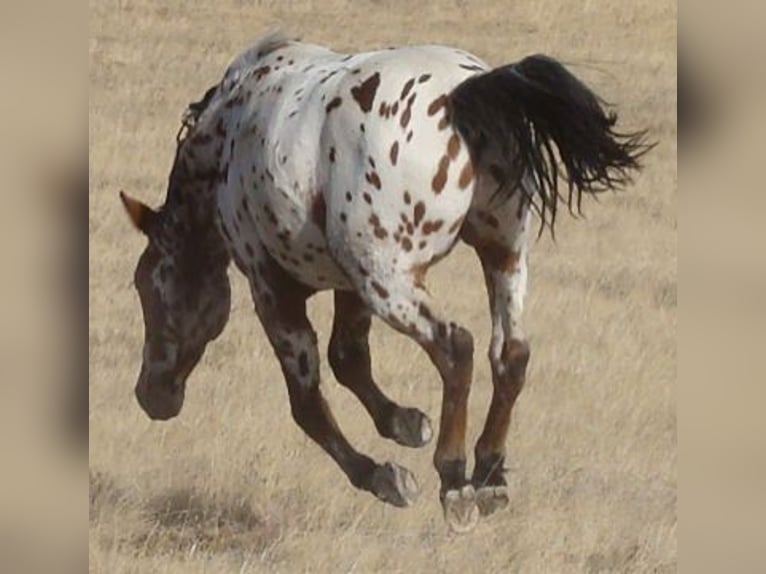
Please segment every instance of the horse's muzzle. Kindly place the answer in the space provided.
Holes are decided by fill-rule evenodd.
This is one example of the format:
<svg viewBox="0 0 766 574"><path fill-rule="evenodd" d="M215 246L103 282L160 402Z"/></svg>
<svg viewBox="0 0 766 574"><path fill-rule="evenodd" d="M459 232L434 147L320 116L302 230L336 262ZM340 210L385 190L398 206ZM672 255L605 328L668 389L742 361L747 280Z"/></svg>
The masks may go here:
<svg viewBox="0 0 766 574"><path fill-rule="evenodd" d="M148 378L141 376L135 388L135 394L139 404L149 417L153 420L167 420L177 416L180 412L183 405L185 392L184 384L176 386L165 382L155 382L151 383L146 379Z"/></svg>

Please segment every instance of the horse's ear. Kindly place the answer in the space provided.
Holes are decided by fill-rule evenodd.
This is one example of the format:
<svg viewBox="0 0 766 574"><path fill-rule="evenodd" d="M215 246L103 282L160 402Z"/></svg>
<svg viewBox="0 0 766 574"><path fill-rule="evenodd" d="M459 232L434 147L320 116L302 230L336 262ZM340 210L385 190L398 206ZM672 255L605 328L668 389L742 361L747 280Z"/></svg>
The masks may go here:
<svg viewBox="0 0 766 574"><path fill-rule="evenodd" d="M136 228L148 236L158 216L158 213L146 205L139 201L130 197L122 191L120 191L120 198L132 222Z"/></svg>

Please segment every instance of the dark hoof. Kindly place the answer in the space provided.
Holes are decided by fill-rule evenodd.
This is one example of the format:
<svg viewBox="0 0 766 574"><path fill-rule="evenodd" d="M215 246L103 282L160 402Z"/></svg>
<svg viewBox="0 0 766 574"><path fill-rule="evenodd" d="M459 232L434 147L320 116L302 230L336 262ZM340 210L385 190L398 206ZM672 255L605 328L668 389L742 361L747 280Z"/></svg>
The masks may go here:
<svg viewBox="0 0 766 574"><path fill-rule="evenodd" d="M379 466L374 470L371 481L371 490L378 498L388 503L398 507L406 507L412 505L415 501L419 493L419 488L414 476L409 470L393 463L388 462Z"/></svg>
<svg viewBox="0 0 766 574"><path fill-rule="evenodd" d="M476 502L481 516L488 516L495 512L503 509L508 506L509 502L508 490L507 486L484 486L476 490Z"/></svg>
<svg viewBox="0 0 766 574"><path fill-rule="evenodd" d="M446 522L451 531L458 533L465 533L474 529L479 517L479 512L477 506L476 494L472 485L466 485L458 490L448 490L442 494L442 504Z"/></svg>
<svg viewBox="0 0 766 574"><path fill-rule="evenodd" d="M417 409L400 407L394 413L391 420L391 431L392 437L398 444L409 447L421 447L427 444L431 440L433 433L429 418L423 413Z"/></svg>

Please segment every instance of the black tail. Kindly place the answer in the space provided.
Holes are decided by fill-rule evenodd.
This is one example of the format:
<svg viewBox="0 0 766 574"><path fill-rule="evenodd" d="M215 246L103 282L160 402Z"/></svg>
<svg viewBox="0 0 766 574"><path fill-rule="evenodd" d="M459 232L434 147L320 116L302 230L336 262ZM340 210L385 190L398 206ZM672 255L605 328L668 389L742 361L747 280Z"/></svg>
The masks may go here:
<svg viewBox="0 0 766 574"><path fill-rule="evenodd" d="M591 193L621 187L630 182L630 171L641 169L639 159L654 145L646 143L646 132L620 133L613 130L618 118L614 112L607 113L602 106L603 101L555 59L542 55L534 55L512 64L469 78L455 88L450 95L452 122L470 146L474 161L481 167L483 154L493 147L493 162L502 157L503 165L493 165L489 167L493 176L501 179L499 190L511 193L520 188L541 218L541 233L547 221L553 233L559 196L565 201L573 214L573 199L579 214L583 191ZM536 183L536 190L519 185L524 174L529 174ZM568 182L568 193L565 198L559 191L559 176L563 166L562 178Z"/></svg>

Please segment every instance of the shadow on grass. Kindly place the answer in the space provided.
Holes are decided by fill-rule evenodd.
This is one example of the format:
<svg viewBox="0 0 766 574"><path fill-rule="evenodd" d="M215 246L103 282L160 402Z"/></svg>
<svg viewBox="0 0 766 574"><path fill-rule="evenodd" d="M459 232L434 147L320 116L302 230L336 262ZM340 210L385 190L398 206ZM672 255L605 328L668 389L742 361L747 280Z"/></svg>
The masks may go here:
<svg viewBox="0 0 766 574"><path fill-rule="evenodd" d="M239 497L207 492L193 487L172 488L143 501L136 492L120 488L114 479L102 473L90 473L90 522L98 521L101 514L123 514L134 507L141 519L135 522L129 521L124 524L126 532L113 541L125 552L142 556L182 554L188 556L195 554L234 554L265 557L281 538L282 534L279 521L273 517L255 510L246 495Z"/></svg>
<svg viewBox="0 0 766 574"><path fill-rule="evenodd" d="M186 487L171 490L150 499L144 506L147 518L146 529L132 538L132 544L144 554L192 553L196 552L217 554L231 552L238 552L250 554L265 554L280 539L280 529L277 522L255 511L247 498L217 496L200 492L192 488Z"/></svg>

